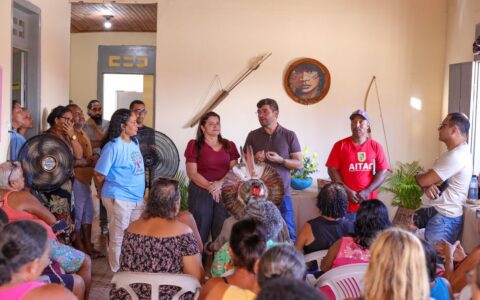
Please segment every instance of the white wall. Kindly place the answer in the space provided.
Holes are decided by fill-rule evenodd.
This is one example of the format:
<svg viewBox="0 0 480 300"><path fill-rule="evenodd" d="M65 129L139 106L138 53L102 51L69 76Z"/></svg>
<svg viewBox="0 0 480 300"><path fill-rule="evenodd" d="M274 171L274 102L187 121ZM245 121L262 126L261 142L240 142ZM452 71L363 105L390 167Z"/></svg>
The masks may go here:
<svg viewBox="0 0 480 300"><path fill-rule="evenodd" d="M41 58L40 62L41 66L41 106L43 110L42 120L44 125L46 124L46 116L51 109L59 105L68 105L69 87L70 24L70 20L71 6L68 0L59 0L55 1L47 0L29 0L41 9L41 19L40 23L41 31Z"/></svg>
<svg viewBox="0 0 480 300"><path fill-rule="evenodd" d="M39 7L41 11L41 30L40 34L41 42L41 106L44 110L43 114L43 118L45 118L50 109L58 105L68 103L69 76L70 22L70 3L66 0L59 0L55 1L47 0L31 0L30 2ZM0 64L4 71L2 87L3 92L1 120L2 124L2 131L0 135L0 162L7 158L8 138L4 129L6 122L10 123L11 108L11 42L12 2L9 0L0 1L0 39L2 47L0 47Z"/></svg>
<svg viewBox="0 0 480 300"><path fill-rule="evenodd" d="M155 46L156 42L156 33L138 33L116 32L100 32L98 33L77 33L71 34L71 45L70 52L71 56L70 81L70 99L81 106L84 110L89 101L97 98L97 77L98 45L148 45Z"/></svg>
<svg viewBox="0 0 480 300"><path fill-rule="evenodd" d="M475 39L475 25L480 23L480 1L476 0L461 0L457 1L448 1L448 16L446 38L446 52L444 78L444 86L443 109L444 114L446 114L448 110L448 91L449 69L450 64L460 63L469 61L473 61L473 57L472 46Z"/></svg>
<svg viewBox="0 0 480 300"><path fill-rule="evenodd" d="M2 79L0 83L0 162L3 161L7 158L7 152L9 141L8 130L11 126L11 66L12 44L11 40L12 24L11 22L12 18L12 7L10 1L0 1L0 39L1 43L0 52L0 67L2 70Z"/></svg>
<svg viewBox="0 0 480 300"><path fill-rule="evenodd" d="M319 161L322 167L334 142L350 134L348 115L354 110L362 106L366 89L373 74L377 77L380 96L391 155L391 162L419 160L426 165L431 163L439 148L436 128L441 119L447 5L445 0L432 2L428 0L390 1L375 0L357 1L344 0L338 1L319 0L279 1L218 1L214 0L196 1L178 1L164 0L158 2L156 103L157 129L166 133L175 141L182 155L188 140L194 137L194 129L183 129L184 125L206 100L205 94L214 75L219 74L224 87L243 69L251 58L266 51L272 51L272 56L233 91L216 110L222 117L222 133L242 146L248 132L259 126L255 114L257 100L267 97L275 98L280 104L280 124L297 132L301 145L319 153ZM311 57L320 61L329 68L332 78L330 91L322 102L310 106L302 106L290 100L283 88L283 73L291 61L303 57ZM373 88L367 108L372 120L373 137L385 145L375 93ZM408 105L411 95L423 99L423 111L415 111ZM317 177L327 177L326 170L323 166Z"/></svg>

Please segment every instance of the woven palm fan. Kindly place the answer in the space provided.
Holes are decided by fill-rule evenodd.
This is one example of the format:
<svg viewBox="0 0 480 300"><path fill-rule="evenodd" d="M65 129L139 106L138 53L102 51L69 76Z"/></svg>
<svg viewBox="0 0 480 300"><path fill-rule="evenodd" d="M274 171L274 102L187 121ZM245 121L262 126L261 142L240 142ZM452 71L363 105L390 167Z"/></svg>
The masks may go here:
<svg viewBox="0 0 480 300"><path fill-rule="evenodd" d="M178 170L180 160L178 151L172 140L167 135L149 128L138 132L137 137L139 141L140 148L144 161L147 187L150 188L154 180L160 177L173 178Z"/></svg>
<svg viewBox="0 0 480 300"><path fill-rule="evenodd" d="M241 217L249 201L263 200L267 200L271 201L278 206L282 203L284 195L284 188L282 179L275 168L263 162L259 162L255 163L253 156L253 152L249 146L246 156L241 149L242 156L241 162L233 167L225 176L222 188L222 201L225 207L230 214L236 217Z"/></svg>
<svg viewBox="0 0 480 300"><path fill-rule="evenodd" d="M51 134L46 133L34 136L26 141L19 152L18 159L21 163L24 173L27 186L35 190L46 192L52 191L60 187L66 180L72 176L73 168L73 155L68 145L58 137Z"/></svg>

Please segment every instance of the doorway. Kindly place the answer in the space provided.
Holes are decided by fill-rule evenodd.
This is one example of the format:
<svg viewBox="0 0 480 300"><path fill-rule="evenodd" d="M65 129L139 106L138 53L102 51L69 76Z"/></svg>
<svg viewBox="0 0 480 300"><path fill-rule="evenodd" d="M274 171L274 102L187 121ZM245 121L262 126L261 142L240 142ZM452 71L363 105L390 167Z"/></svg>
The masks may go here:
<svg viewBox="0 0 480 300"><path fill-rule="evenodd" d="M30 137L39 133L41 121L40 84L40 64L39 60L40 46L40 9L36 6L29 2L24 0L14 0L13 5L12 34L12 101L16 101L31 112L33 121L32 128L26 132L26 137Z"/></svg>
<svg viewBox="0 0 480 300"><path fill-rule="evenodd" d="M112 114L119 108L129 108L129 104L134 100L139 100L144 101L147 113L144 122L146 126L153 127L153 115L152 117L153 108L154 86L153 75L129 74L107 74L109 73L103 75L103 103L104 110L103 115L106 120L110 120Z"/></svg>
<svg viewBox="0 0 480 300"><path fill-rule="evenodd" d="M155 128L154 122L155 118L154 114L155 108L154 102L155 92L154 87L156 46L150 46L122 45L120 46L98 46L98 54L97 97L103 101L104 113L104 118L108 120L115 110L119 108L128 108L131 101L138 99L144 101L148 113L145 117L145 125Z"/></svg>

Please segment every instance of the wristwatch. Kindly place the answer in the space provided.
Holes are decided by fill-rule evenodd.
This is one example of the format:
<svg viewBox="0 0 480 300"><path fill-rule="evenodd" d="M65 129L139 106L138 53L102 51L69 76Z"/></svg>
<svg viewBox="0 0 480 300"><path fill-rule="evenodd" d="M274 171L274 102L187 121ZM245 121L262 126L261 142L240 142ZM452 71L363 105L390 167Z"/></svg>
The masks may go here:
<svg viewBox="0 0 480 300"><path fill-rule="evenodd" d="M77 137L75 134L70 137L71 141L77 141Z"/></svg>

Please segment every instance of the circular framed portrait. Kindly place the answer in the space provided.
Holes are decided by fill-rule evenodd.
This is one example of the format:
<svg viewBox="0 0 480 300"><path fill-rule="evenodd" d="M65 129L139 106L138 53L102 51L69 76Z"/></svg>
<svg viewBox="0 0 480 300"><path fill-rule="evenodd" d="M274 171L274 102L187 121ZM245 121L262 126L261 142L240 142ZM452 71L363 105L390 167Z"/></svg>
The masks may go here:
<svg viewBox="0 0 480 300"><path fill-rule="evenodd" d="M327 68L317 60L309 58L304 58L295 61L289 66L284 76L284 87L287 93L295 102L306 105L317 103L323 99L329 91L330 85L330 74Z"/></svg>

